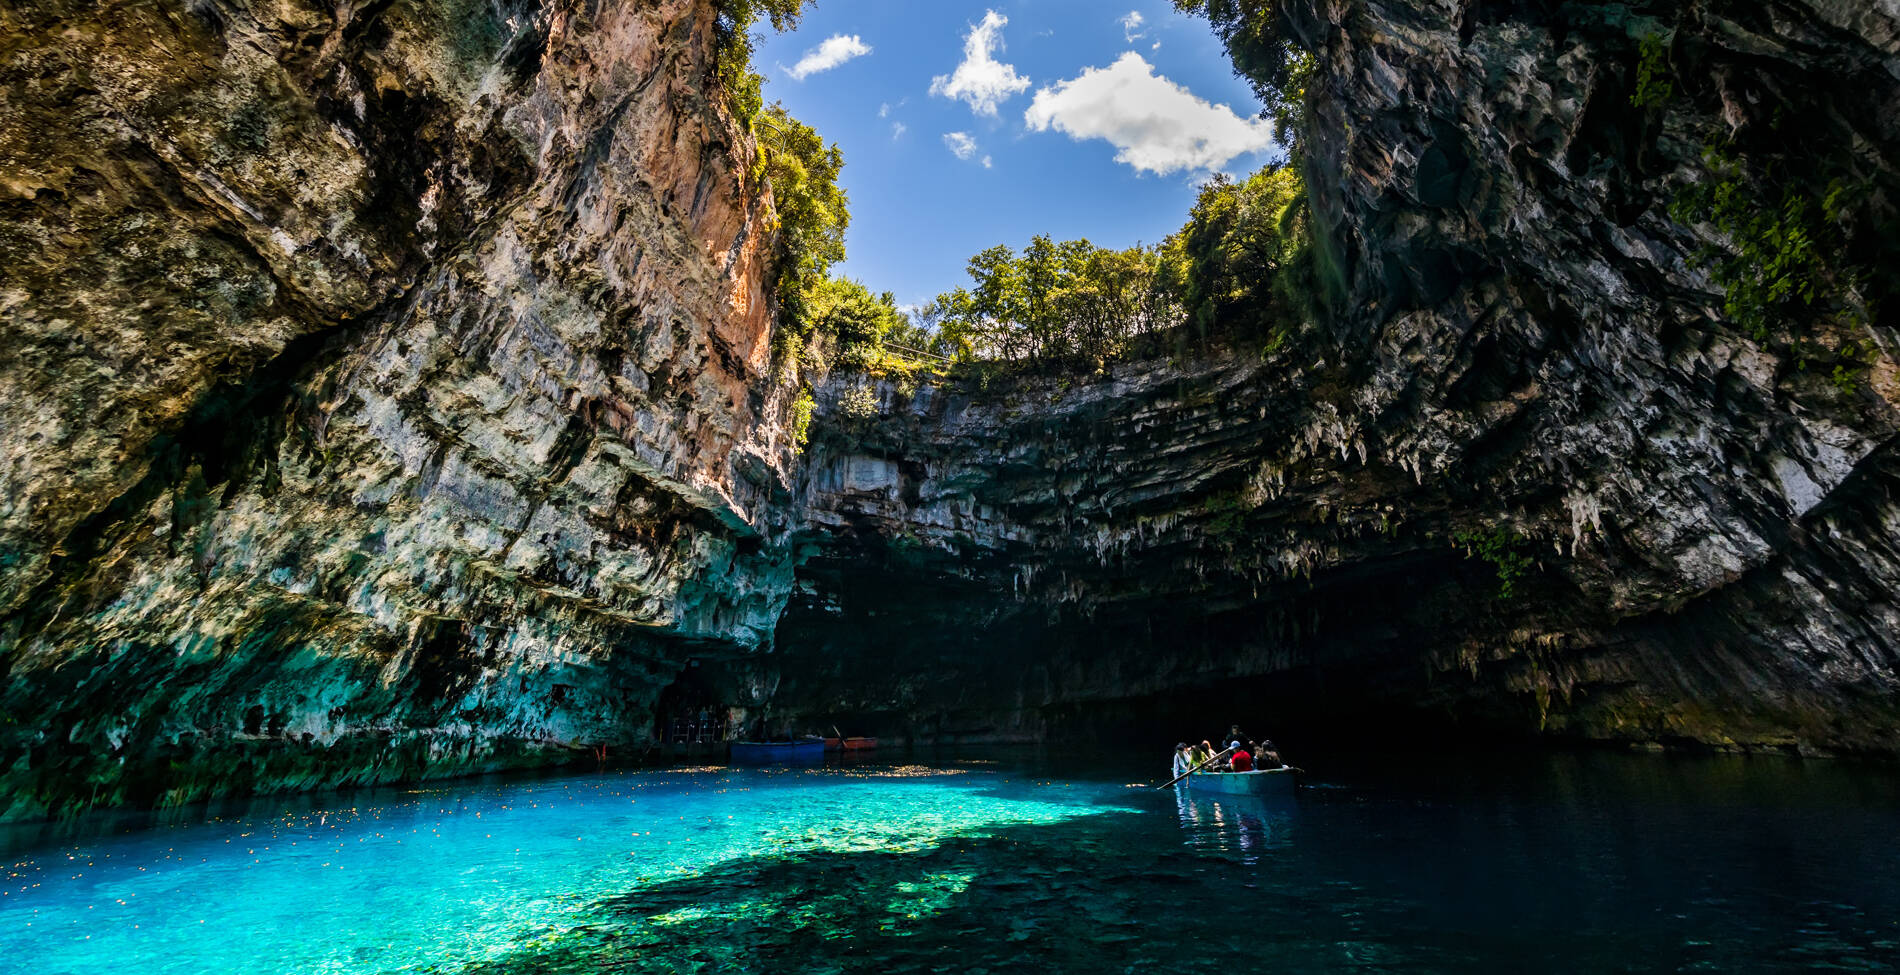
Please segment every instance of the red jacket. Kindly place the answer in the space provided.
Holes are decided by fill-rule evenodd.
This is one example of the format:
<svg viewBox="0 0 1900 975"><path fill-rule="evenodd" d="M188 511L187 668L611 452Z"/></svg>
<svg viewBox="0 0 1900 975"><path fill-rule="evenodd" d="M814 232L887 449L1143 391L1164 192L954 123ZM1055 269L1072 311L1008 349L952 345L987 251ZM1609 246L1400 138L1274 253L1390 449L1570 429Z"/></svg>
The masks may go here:
<svg viewBox="0 0 1900 975"><path fill-rule="evenodd" d="M1246 772L1254 770L1254 764L1251 756L1246 750L1242 749L1235 752L1231 759L1231 770L1235 772Z"/></svg>

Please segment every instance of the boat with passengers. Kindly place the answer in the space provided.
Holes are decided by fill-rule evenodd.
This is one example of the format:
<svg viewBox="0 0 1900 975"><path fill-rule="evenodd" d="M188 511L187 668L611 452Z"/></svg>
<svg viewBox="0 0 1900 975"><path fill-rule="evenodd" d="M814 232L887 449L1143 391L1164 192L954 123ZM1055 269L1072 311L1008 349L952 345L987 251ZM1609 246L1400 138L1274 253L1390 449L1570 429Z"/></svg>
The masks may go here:
<svg viewBox="0 0 1900 975"><path fill-rule="evenodd" d="M1269 797L1293 795L1297 786L1296 770L1290 767L1237 772L1227 771L1196 771L1186 776L1189 787L1200 791L1224 794Z"/></svg>

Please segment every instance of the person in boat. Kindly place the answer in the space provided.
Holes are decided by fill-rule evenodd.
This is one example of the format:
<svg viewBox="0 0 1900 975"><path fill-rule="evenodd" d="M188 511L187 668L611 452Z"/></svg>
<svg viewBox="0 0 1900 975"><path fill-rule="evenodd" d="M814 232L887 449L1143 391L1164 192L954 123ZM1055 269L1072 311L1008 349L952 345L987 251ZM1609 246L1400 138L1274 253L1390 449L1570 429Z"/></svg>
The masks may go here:
<svg viewBox="0 0 1900 975"><path fill-rule="evenodd" d="M1233 772L1249 772L1254 771L1254 762L1252 756L1242 743L1237 741L1229 761L1229 770Z"/></svg>
<svg viewBox="0 0 1900 975"><path fill-rule="evenodd" d="M1198 767L1212 761L1214 757L1214 753L1211 743L1204 739L1191 753L1192 767Z"/></svg>
<svg viewBox="0 0 1900 975"><path fill-rule="evenodd" d="M1243 744L1252 741L1241 730L1238 724L1232 724L1225 739L1231 746L1237 749L1241 747Z"/></svg>
<svg viewBox="0 0 1900 975"><path fill-rule="evenodd" d="M1256 751L1255 762L1258 767L1266 769L1285 768L1286 764L1270 740L1263 740Z"/></svg>
<svg viewBox="0 0 1900 975"><path fill-rule="evenodd" d="M1192 753L1186 742L1179 742L1176 747L1172 762L1172 776L1177 778L1185 774L1193 768Z"/></svg>

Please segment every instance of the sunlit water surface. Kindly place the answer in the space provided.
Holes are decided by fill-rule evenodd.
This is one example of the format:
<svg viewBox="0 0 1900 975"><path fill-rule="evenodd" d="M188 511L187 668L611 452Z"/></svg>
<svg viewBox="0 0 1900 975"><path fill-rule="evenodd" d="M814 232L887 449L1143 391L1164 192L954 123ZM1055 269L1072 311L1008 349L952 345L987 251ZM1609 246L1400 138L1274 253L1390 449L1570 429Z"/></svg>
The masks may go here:
<svg viewBox="0 0 1900 975"><path fill-rule="evenodd" d="M1149 788L1151 767L998 752L995 757L802 770L674 770L456 784L185 813L131 827L125 818L0 832L7 864L0 894L0 970L42 973L180 973L833 971L1627 971L1900 970L1900 788L1891 769L1773 759L1680 759L1591 754L1492 758L1331 759L1294 801L1270 803Z"/></svg>

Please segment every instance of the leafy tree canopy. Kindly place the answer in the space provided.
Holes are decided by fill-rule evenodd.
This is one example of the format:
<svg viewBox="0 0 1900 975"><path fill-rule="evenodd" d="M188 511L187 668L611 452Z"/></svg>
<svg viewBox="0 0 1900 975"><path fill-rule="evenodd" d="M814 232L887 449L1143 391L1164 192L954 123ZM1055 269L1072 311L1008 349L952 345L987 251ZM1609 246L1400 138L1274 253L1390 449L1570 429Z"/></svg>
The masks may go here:
<svg viewBox="0 0 1900 975"><path fill-rule="evenodd" d="M848 195L837 183L844 164L842 152L835 144L827 145L815 130L790 116L777 102L762 112L756 121L766 176L772 186L779 233L779 261L778 296L782 307L801 320L810 318L803 312L807 297L826 280L830 267L846 258L845 235L850 220Z"/></svg>
<svg viewBox="0 0 1900 975"><path fill-rule="evenodd" d="M763 78L752 69L751 60L754 49L753 27L764 17L777 32L796 28L806 0L717 0L714 27L717 42L716 69L734 115L743 120L751 120L761 110Z"/></svg>
<svg viewBox="0 0 1900 975"><path fill-rule="evenodd" d="M1003 245L976 254L968 264L972 285L941 295L921 311L913 328L928 329L927 338L907 340L952 358L1013 361L1045 366L1095 365L1145 349L1143 338L1186 325L1200 339L1271 340L1311 319L1323 306L1317 261L1310 239L1306 191L1297 169L1273 165L1240 182L1219 176L1207 183L1185 226L1159 246L1112 250L1082 240L1061 242L1039 235L1020 254Z"/></svg>
<svg viewBox="0 0 1900 975"><path fill-rule="evenodd" d="M856 368L867 368L875 363L878 352L889 338L907 325L906 317L896 308L894 295L889 292L874 294L860 282L845 278L833 279L827 278L813 288L805 300L807 318L820 333L835 337L841 363Z"/></svg>
<svg viewBox="0 0 1900 975"><path fill-rule="evenodd" d="M762 77L750 67L755 44L752 28L763 19L779 32L796 27L806 0L716 0L717 74L731 111L754 132L759 150L759 176L772 187L777 245L773 289L779 310L776 347L781 363L794 364L811 348L813 338L831 337L841 354L851 353L867 363L884 337L901 318L890 295L873 296L861 283L831 279L830 269L846 258L845 239L850 220L848 196L838 182L845 161L837 144L828 144L812 127L792 117L782 104L763 105Z"/></svg>
<svg viewBox="0 0 1900 975"><path fill-rule="evenodd" d="M1178 11L1205 17L1226 46L1238 74L1249 80L1266 108L1265 114L1278 121L1280 138L1290 146L1298 144L1304 121L1305 91L1312 76L1313 58L1295 44L1283 17L1283 0L1173 0Z"/></svg>
<svg viewBox="0 0 1900 975"><path fill-rule="evenodd" d="M1204 186L1185 226L1164 245L1169 268L1180 277L1174 282L1190 321L1201 330L1257 331L1309 316L1313 310L1303 266L1308 257L1307 198L1304 182L1291 166L1270 166L1239 182L1219 175Z"/></svg>
<svg viewBox="0 0 1900 975"><path fill-rule="evenodd" d="M968 269L974 285L942 295L933 303L941 318L939 344L961 358L1003 359L1047 363L1103 361L1120 353L1130 340L1177 322L1180 313L1161 267L1162 257L1159 248L1104 249L1083 240L1060 242L1038 235L1020 255L1006 246L993 247L971 258Z"/></svg>

